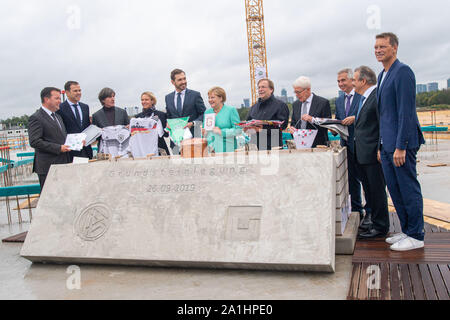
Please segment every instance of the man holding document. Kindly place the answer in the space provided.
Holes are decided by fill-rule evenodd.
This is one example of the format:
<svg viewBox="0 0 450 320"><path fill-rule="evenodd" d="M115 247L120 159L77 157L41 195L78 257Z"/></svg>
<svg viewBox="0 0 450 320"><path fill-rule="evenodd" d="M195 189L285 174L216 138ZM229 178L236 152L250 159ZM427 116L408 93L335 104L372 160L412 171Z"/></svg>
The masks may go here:
<svg viewBox="0 0 450 320"><path fill-rule="evenodd" d="M65 91L68 99L60 105L60 108L57 112L62 118L68 134L79 134L81 133L90 126L89 110L89 106L80 102L81 98L81 89L79 83L75 81L68 81L65 85ZM71 151L70 154L71 162L74 157L79 157L93 159L93 151L90 145L84 147L81 151Z"/></svg>
<svg viewBox="0 0 450 320"><path fill-rule="evenodd" d="M56 88L50 87L44 88L41 92L41 97L42 107L31 116L29 120L29 127L28 131L30 144L35 150L35 156L33 166L33 172L38 174L40 184L42 189L45 183L46 177L52 164L65 164L70 162L69 152L70 148L65 143L67 134L63 119L55 112L59 110L61 99L61 91Z"/></svg>

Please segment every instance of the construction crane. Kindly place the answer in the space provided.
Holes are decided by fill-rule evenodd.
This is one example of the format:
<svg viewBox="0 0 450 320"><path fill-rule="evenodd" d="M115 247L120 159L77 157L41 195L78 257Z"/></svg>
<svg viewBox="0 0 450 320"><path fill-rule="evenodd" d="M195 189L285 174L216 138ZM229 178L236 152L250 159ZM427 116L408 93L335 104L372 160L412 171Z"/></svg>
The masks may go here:
<svg viewBox="0 0 450 320"><path fill-rule="evenodd" d="M260 79L268 77L267 59L265 35L264 17L263 8L263 0L245 0L246 10L246 15L248 38L249 57L250 67L251 88L252 100L252 104L256 103L258 98L257 91L257 83Z"/></svg>

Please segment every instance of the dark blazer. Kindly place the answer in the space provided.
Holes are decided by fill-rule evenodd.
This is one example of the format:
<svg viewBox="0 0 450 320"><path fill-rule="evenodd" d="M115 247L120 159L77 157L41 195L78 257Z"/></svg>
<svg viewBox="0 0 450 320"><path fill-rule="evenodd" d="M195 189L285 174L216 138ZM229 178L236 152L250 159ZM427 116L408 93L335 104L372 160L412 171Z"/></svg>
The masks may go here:
<svg viewBox="0 0 450 320"><path fill-rule="evenodd" d="M189 117L189 122L198 121L203 121L204 113L206 109L205 105L200 93L192 90L186 89L185 97L184 101L182 114L179 114L174 101L175 97L175 91L165 97L166 108L167 114L167 119L175 119L180 118ZM191 131L193 132L193 128Z"/></svg>
<svg viewBox="0 0 450 320"><path fill-rule="evenodd" d="M329 100L319 96L313 94L313 97L309 113L310 116L320 118L331 118L331 109ZM328 140L328 129L317 126L315 128L312 124L308 123L307 125L307 129L318 129L318 133L312 147L314 148L320 145L327 145ZM302 102L298 100L293 104L293 113L292 117L291 126L297 129L301 129L301 114Z"/></svg>
<svg viewBox="0 0 450 320"><path fill-rule="evenodd" d="M270 150L273 148L283 146L282 131L287 128L289 120L289 109L286 103L278 99L272 94L270 98L263 100L260 98L256 104L252 106L247 117L247 121L254 120L276 120L284 122L281 128L268 125L264 125L263 128L266 132L266 137L261 140L261 133L256 133L257 145L259 150ZM278 136L278 141L274 141L275 145L272 145L272 139ZM253 136L251 140L254 140Z"/></svg>
<svg viewBox="0 0 450 320"><path fill-rule="evenodd" d="M90 126L90 117L89 106L80 102L79 104L82 112L82 125L77 121L72 108L67 100L60 105L60 110L56 112L63 118L64 124L66 128L67 134L77 134L82 132ZM86 146L83 151L91 160L93 157L93 152L91 146ZM71 157L78 157L82 156L82 152L74 151L70 152Z"/></svg>
<svg viewBox="0 0 450 320"><path fill-rule="evenodd" d="M377 100L376 96L378 96L375 89L366 100L355 123L354 144L355 156L358 163L363 165L376 164L378 163L377 157L379 138L379 117Z"/></svg>
<svg viewBox="0 0 450 320"><path fill-rule="evenodd" d="M388 152L392 153L397 149L403 150L412 149L417 149L425 142L419 121L418 120L416 108L416 81L415 76L410 67L396 60L388 72L382 84L381 81L384 71L379 75L378 81L377 96L380 118L380 134L384 149Z"/></svg>
<svg viewBox="0 0 450 320"><path fill-rule="evenodd" d="M339 97L336 101L336 111L335 115L337 120L343 120L347 118L352 116L356 116L358 109L361 96L355 92L351 106L348 116L346 116L345 96ZM348 126L349 134L348 140L341 139L341 147L348 147L350 152L354 153L354 132L355 128L353 124L352 126Z"/></svg>
<svg viewBox="0 0 450 320"><path fill-rule="evenodd" d="M65 164L70 162L69 155L70 154L61 152L61 146L65 144L66 136L67 135L63 120L57 113L56 115L61 125L61 127L56 123L54 119L47 114L41 107L29 119L28 133L31 147L35 149L35 156L33 166L33 171L39 175L47 175L51 165L58 164Z"/></svg>
<svg viewBox="0 0 450 320"><path fill-rule="evenodd" d="M110 124L107 118L103 109L103 108L93 114L92 123L94 125L95 125L100 128L103 128L111 126L123 125L126 126L130 124L130 121L127 112L123 109L117 107L113 107L115 108L115 120L114 124Z"/></svg>

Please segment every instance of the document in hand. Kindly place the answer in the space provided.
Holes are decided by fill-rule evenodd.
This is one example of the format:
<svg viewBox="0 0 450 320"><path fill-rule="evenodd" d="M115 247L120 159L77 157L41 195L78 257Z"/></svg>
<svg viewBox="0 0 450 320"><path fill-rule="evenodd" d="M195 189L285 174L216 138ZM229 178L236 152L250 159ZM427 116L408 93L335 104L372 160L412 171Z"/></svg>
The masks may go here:
<svg viewBox="0 0 450 320"><path fill-rule="evenodd" d="M83 141L87 140L86 139L86 135L85 133L82 133L78 134L68 134L66 140L65 145L69 146L70 150L73 151L81 151L83 148Z"/></svg>
<svg viewBox="0 0 450 320"><path fill-rule="evenodd" d="M94 125L90 125L89 127L85 129L82 133L86 134L86 146L88 146L95 142L102 134L102 129Z"/></svg>
<svg viewBox="0 0 450 320"><path fill-rule="evenodd" d="M332 130L338 133L341 137L343 139L347 142L349 134L348 130L348 127L343 125L341 120L328 119L318 118L313 118L313 122L317 125L318 125L324 128Z"/></svg>
<svg viewBox="0 0 450 320"><path fill-rule="evenodd" d="M318 130L304 129L299 129L294 132L293 135L297 150L298 149L306 149L311 148L318 133Z"/></svg>

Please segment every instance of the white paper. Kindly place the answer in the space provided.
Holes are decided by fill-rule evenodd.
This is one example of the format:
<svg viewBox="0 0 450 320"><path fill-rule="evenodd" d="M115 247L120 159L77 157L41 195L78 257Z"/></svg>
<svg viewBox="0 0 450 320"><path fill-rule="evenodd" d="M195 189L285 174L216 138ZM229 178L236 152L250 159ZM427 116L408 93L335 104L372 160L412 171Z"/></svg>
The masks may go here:
<svg viewBox="0 0 450 320"><path fill-rule="evenodd" d="M306 149L311 148L318 133L318 130L304 129L300 129L295 131L293 135L297 150L298 149Z"/></svg>
<svg viewBox="0 0 450 320"><path fill-rule="evenodd" d="M74 157L73 160L73 164L88 164L89 162L89 158L78 157Z"/></svg>
<svg viewBox="0 0 450 320"><path fill-rule="evenodd" d="M211 113L209 114L205 114L205 130L208 131L213 131L215 127L216 114L215 113Z"/></svg>
<svg viewBox="0 0 450 320"><path fill-rule="evenodd" d="M72 151L81 151L83 148L83 141L87 140L86 139L86 135L85 133L82 133L78 134L68 134L66 140L65 145L69 146L69 149Z"/></svg>
<svg viewBox="0 0 450 320"><path fill-rule="evenodd" d="M183 140L188 140L193 138L192 134L189 128L185 128Z"/></svg>

